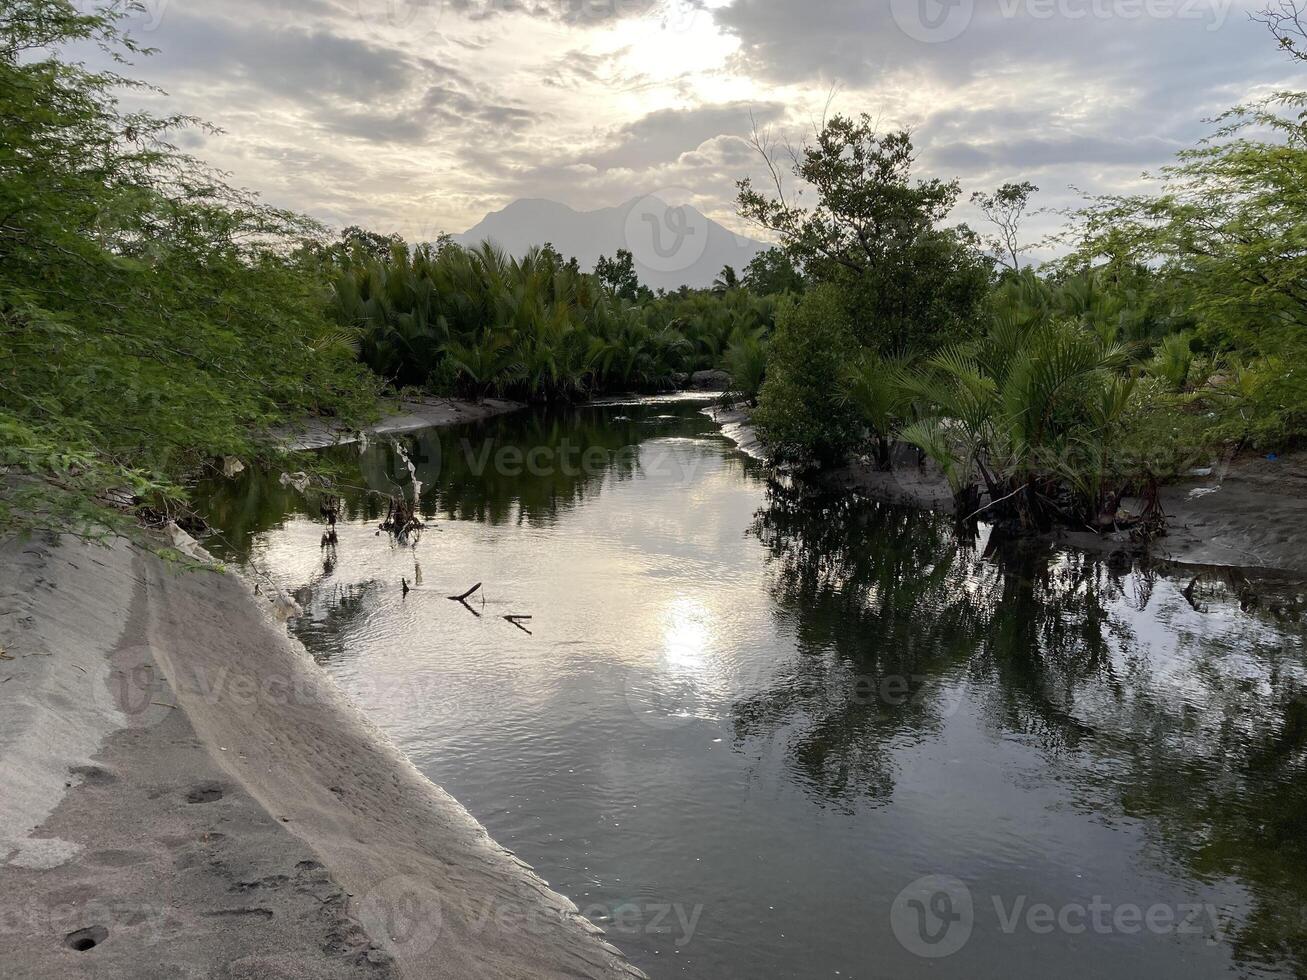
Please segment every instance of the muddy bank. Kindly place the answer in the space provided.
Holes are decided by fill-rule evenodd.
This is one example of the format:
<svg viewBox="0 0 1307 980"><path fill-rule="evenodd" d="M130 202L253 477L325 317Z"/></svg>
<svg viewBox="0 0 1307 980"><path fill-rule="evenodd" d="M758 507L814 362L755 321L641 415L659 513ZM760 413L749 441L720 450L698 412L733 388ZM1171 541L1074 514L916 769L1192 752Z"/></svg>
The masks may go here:
<svg viewBox="0 0 1307 980"><path fill-rule="evenodd" d="M421 398L405 398L390 402L380 421L367 427L362 431L336 426L324 420L312 420L296 425L285 427L274 434L275 438L289 448L298 450L317 449L357 442L365 435L388 435L417 431L423 429L472 422L520 409L522 404L502 399L487 399L477 402L428 396Z"/></svg>
<svg viewBox="0 0 1307 980"><path fill-rule="evenodd" d="M211 571L186 571L122 542L107 548L66 540L0 544L0 778L6 788L0 808L0 959L5 977L441 977L638 977L566 899L493 841L461 805L423 777L339 692L240 577Z"/></svg>
<svg viewBox="0 0 1307 980"><path fill-rule="evenodd" d="M1090 531L1056 530L1049 537L1079 549L1103 552L1123 550L1149 554L1161 560L1195 566L1222 566L1307 575L1307 454L1297 453L1271 460L1259 455L1236 458L1212 468L1212 473L1163 487L1161 497L1168 524L1167 534L1146 547L1132 543L1125 534L1097 535ZM946 480L931 463L920 467L910 460L901 460L894 471L886 473L860 462L825 476L829 484L880 499L952 514L953 502ZM1125 501L1127 510L1139 502Z"/></svg>
<svg viewBox="0 0 1307 980"><path fill-rule="evenodd" d="M1168 519L1168 533L1147 547L1132 543L1126 535L1103 535L1059 529L1048 537L1078 549L1105 553L1126 550L1185 565L1242 568L1307 576L1307 453L1300 452L1271 458L1259 455L1236 457L1213 466L1211 472L1162 488L1162 504ZM828 473L820 478L825 485L886 501L951 514L954 509L951 491L939 468L929 462L918 466L914 451L900 451L893 471L880 471L868 462L858 462ZM763 458L762 448L744 410L713 408L704 412L722 427L723 433L752 457Z"/></svg>

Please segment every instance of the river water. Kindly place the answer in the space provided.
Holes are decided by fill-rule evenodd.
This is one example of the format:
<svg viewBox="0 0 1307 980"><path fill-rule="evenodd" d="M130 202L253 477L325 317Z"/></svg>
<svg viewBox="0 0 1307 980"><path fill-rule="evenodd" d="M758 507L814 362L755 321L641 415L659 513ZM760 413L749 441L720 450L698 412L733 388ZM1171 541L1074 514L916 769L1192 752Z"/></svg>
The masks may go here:
<svg viewBox="0 0 1307 980"><path fill-rule="evenodd" d="M799 492L736 450L693 401L666 400L504 416L473 426L429 432L331 452L347 482L335 546L323 544L322 503L257 472L201 490L219 537L206 544L296 594L306 613L291 628L329 673L421 769L602 927L653 978L1293 977L1307 970L1307 669L1302 588L1233 575L1141 569L1044 546L1015 548L988 531L961 536L948 519L854 498ZM386 508L374 491L409 485L406 455L422 483L425 529L415 544L377 532ZM482 582L465 605L448 600Z"/></svg>

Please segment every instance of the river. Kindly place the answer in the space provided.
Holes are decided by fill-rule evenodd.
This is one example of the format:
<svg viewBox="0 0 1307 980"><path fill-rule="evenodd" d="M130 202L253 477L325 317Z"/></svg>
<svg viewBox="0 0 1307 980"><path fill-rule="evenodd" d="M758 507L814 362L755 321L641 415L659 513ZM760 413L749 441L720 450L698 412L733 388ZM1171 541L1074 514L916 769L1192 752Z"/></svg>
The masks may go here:
<svg viewBox="0 0 1307 980"><path fill-rule="evenodd" d="M328 451L345 476L336 544L325 543L321 502L258 472L200 489L217 535L205 545L295 594L306 612L291 629L336 681L422 770L595 921L638 966L658 978L1290 977L1307 968L1307 664L1301 587L1229 574L1143 568L1040 545L1024 547L958 531L949 519L870 501L799 491L735 449L692 400L672 399L517 414L406 437ZM377 531L386 509L377 493L410 484L406 456L422 484L425 529L414 543ZM449 600L482 583L464 604Z"/></svg>

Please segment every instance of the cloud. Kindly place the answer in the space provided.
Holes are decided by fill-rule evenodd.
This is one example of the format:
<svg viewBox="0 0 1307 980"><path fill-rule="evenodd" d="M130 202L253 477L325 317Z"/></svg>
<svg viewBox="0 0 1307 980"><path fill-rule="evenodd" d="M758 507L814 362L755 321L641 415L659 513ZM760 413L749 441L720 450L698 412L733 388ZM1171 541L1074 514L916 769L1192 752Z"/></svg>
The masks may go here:
<svg viewBox="0 0 1307 980"><path fill-rule="evenodd" d="M387 98L410 87L415 74L440 70L438 65L428 60L416 60L404 53L372 42L344 36L323 28L234 22L221 17L198 17L178 10L167 22L167 44L149 64L150 71L174 75L206 75L229 87L243 84L266 93L314 102L336 98L362 104Z"/></svg>
<svg viewBox="0 0 1307 980"><path fill-rule="evenodd" d="M740 41L737 68L757 78L789 83L821 81L863 88L903 72L961 84L1008 67L1024 68L1028 80L1036 82L1039 65L1070 66L1089 71L1155 87L1177 70L1211 79L1243 77L1255 63L1271 61L1264 31L1249 22L1246 14L1259 0L837 0L738 0L713 12L716 22Z"/></svg>
<svg viewBox="0 0 1307 980"><path fill-rule="evenodd" d="M706 105L685 109L663 109L648 114L615 130L608 137L609 146L589 157L589 162L601 170L612 168L639 169L675 160L684 153L695 150L708 141L723 136L748 135L755 119L760 126L773 122L782 116L785 107L773 102L754 103L735 102L719 105Z"/></svg>

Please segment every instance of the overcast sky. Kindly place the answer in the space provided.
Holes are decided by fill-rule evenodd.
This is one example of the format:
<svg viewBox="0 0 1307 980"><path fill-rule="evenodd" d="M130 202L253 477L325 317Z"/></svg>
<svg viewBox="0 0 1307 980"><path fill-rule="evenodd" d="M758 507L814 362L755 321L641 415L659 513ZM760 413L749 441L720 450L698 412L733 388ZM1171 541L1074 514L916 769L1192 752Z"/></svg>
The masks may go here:
<svg viewBox="0 0 1307 980"><path fill-rule="evenodd" d="M1253 0L949 0L482 0L146 0L148 11L134 23L138 39L160 50L136 71L169 91L172 109L198 115L226 130L220 137L190 138L190 148L275 204L303 210L335 226L357 223L417 240L463 230L518 197L546 197L583 209L612 205L653 191L743 230L733 211L733 181L758 168L747 142L751 118L801 139L834 94L833 111L873 114L884 127L909 127L915 132L923 173L961 179L966 192L1021 178L1040 184L1045 206L1067 203L1070 184L1088 191L1125 190L1211 129L1202 120L1233 104L1291 85L1302 88L1302 72L1277 52L1264 28L1248 20Z"/></svg>

